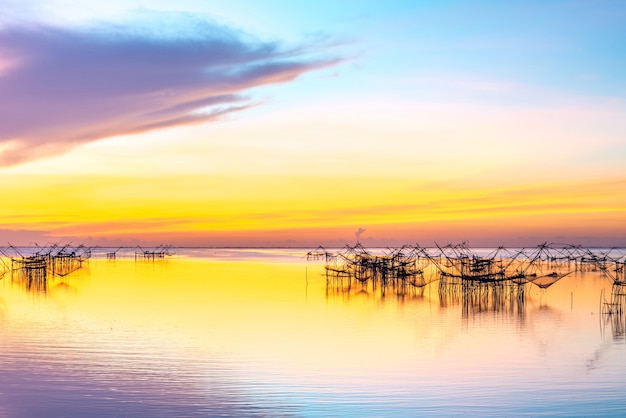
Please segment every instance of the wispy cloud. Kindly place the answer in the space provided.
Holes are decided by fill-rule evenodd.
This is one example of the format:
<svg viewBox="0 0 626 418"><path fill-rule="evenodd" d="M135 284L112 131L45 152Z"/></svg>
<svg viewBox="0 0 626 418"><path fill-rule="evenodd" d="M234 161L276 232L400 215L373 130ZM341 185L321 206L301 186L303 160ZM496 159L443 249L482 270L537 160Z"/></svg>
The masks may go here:
<svg viewBox="0 0 626 418"><path fill-rule="evenodd" d="M246 109L255 104L246 92L252 88L273 83L289 82L306 72L334 65L339 59L321 58L315 53L325 48L324 42L290 49L279 42L262 41L235 29L187 15L151 14L150 23L106 25L86 27L62 28L45 25L8 26L0 30L0 165L11 165L48 155L61 153L79 144L121 134L136 133L158 128L209 121L229 113Z"/></svg>

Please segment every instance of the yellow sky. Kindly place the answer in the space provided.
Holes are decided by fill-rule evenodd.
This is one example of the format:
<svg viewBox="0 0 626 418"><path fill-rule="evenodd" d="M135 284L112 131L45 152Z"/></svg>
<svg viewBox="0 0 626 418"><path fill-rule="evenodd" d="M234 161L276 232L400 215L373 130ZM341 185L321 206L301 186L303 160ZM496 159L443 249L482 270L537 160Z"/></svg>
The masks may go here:
<svg viewBox="0 0 626 418"><path fill-rule="evenodd" d="M590 110L565 108L522 115L498 109L466 110L457 106L441 109L396 104L354 104L354 112L331 106L279 111L268 116L264 111L218 122L113 138L79 147L63 155L3 169L4 202L0 229L48 231L52 237L88 237L196 245L309 245L352 242L357 228L368 228L361 238L374 244L455 239L500 243L524 237L529 240L577 239L596 236L618 241L625 231L626 177L618 164L588 164L588 157L595 150L579 146L597 121ZM560 135L569 135L569 147L551 140L554 130L568 122L573 126L561 128ZM614 137L607 135L597 142L597 149L613 146ZM620 113L607 108L602 117L614 117ZM425 120L416 124L412 112ZM494 119L493 125L485 124L488 116Z"/></svg>

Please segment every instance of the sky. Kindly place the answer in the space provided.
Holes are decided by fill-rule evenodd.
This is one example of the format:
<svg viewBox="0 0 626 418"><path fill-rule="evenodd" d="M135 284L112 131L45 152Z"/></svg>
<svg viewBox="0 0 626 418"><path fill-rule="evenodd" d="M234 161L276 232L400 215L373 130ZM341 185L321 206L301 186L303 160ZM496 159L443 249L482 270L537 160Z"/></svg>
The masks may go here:
<svg viewBox="0 0 626 418"><path fill-rule="evenodd" d="M97 2L0 0L0 183L2 187L0 241L18 245L68 241L90 245L263 246L341 246L358 242L373 246L470 242L475 246L528 245L551 242L597 246L626 246L626 4L619 1L341 1L292 2L275 0L201 1L117 1Z"/></svg>

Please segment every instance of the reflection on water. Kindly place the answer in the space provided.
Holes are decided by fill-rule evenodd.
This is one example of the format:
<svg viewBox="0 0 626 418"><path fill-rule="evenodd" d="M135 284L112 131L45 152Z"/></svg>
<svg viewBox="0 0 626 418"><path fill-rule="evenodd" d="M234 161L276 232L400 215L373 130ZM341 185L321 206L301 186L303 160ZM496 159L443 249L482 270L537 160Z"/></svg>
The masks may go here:
<svg viewBox="0 0 626 418"><path fill-rule="evenodd" d="M344 277L327 269L325 259L307 261L298 251L190 250L166 259L135 260L135 250L126 254L112 249L85 261L82 267L64 276L47 274L45 293L24 285L24 278L15 273L0 281L0 416L301 416L530 415L547 414L573 416L617 415L626 408L624 375L626 371L623 312L616 304L625 297L601 269L577 268L545 289L526 280L484 281L485 261L475 263L470 282L455 274L441 276L431 261L404 266L402 270L383 272L381 261L371 257L356 276ZM558 271L557 267L536 266L526 274Z"/></svg>
<svg viewBox="0 0 626 418"><path fill-rule="evenodd" d="M22 248L22 250L12 246L0 252L5 257L1 259L2 275L3 278L9 270L12 283L16 282L29 291L46 292L48 287L48 277L65 277L81 268L84 262L91 258L91 250L83 246L73 247L69 245L61 246L55 244L46 247Z"/></svg>
<svg viewBox="0 0 626 418"><path fill-rule="evenodd" d="M615 280L611 288L611 292L608 301L604 289L601 293L601 310L603 319L602 326L603 332L606 328L608 324L611 327L613 335L616 339L623 338L626 336L626 282L619 280Z"/></svg>

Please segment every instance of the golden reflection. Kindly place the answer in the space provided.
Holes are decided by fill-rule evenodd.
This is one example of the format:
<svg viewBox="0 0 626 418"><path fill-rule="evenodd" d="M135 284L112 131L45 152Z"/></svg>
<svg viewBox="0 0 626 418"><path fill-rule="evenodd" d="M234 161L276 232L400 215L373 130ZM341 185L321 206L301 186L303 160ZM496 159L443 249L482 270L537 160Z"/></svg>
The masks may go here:
<svg viewBox="0 0 626 418"><path fill-rule="evenodd" d="M408 304L404 307L392 302L382 306L370 299L357 296L347 305L342 302L333 303L326 298L322 269L305 265L301 262L290 263L247 260L225 261L176 257L165 263L139 263L132 259L117 258L114 263L104 259L92 259L88 268L75 272L65 286L49 286L46 301L39 301L34 311L32 299L22 297L14 291L10 294L10 315L14 321L30 321L31 325L24 325L24 330L36 328L49 335L44 338L51 341L61 338L54 330L32 325L65 318L71 320L74 328L81 331L80 340L94 338L97 346L107 346L101 338L106 332L107 340L119 340L130 333L141 340L183 351L191 347L207 354L214 353L288 370L303 376L316 374L316 370L330 368L347 377L357 372L372 358L383 354L374 348L393 343L406 358L412 350L413 335L405 330L415 326L410 318L419 317L422 309ZM393 319L402 311L408 320L398 322ZM363 351L364 337L369 348ZM389 363L387 358L378 367ZM424 329L426 333L438 332Z"/></svg>
<svg viewBox="0 0 626 418"><path fill-rule="evenodd" d="M599 272L577 271L544 290L528 282L456 283L457 278L437 276L431 265L421 264L405 269L406 276L387 274L385 281L351 279L351 285L345 280L338 286L322 262L284 261L257 259L220 260L215 258L174 256L163 262L139 262L121 255L113 261L105 258L92 258L88 266L67 276L48 280L46 299L35 304L18 286L2 286L0 296L6 298L5 319L25 325L11 329L15 336L36 331L47 341L63 340L70 331L46 327L49 322L70 322L77 341L115 351L106 341L121 341L128 337L172 350L183 356L190 350L209 357L216 353L259 368L287 373L295 379L315 379L321 369L355 384L366 366L368 373L397 377L438 367L443 371L455 366L470 373L466 365L459 363L466 349L475 356L478 365L491 360L484 347L493 347L500 361L524 365L536 356L548 355L564 340L554 330L561 330L561 322L571 324L565 330L572 339L585 338L571 350L587 353L597 331L598 297L606 281ZM520 347L511 346L511 341L520 341ZM429 376L437 380L434 369ZM479 322L481 331L473 331Z"/></svg>

